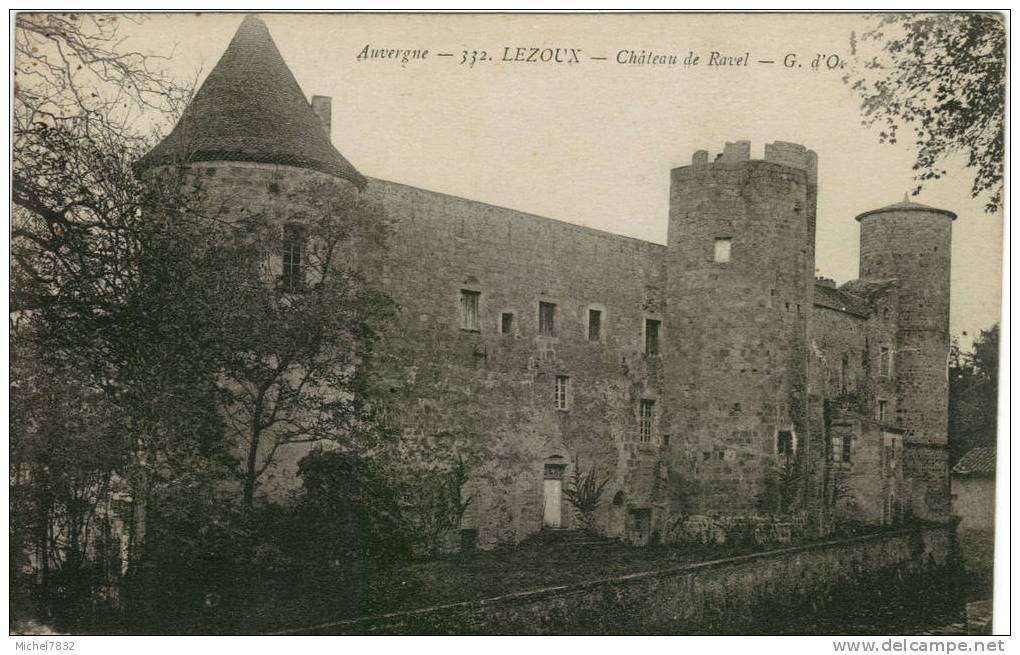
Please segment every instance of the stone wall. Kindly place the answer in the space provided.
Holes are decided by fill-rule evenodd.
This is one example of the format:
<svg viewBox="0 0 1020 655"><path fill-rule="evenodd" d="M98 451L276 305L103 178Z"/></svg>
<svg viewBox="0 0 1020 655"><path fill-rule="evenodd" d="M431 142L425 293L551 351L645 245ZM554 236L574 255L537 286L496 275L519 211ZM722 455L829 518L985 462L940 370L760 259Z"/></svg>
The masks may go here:
<svg viewBox="0 0 1020 655"><path fill-rule="evenodd" d="M596 466L599 478L610 478L597 521L599 529L612 536L624 535L628 507L646 507L656 501L660 453L669 447L653 427L653 439L642 441L639 432L639 400L659 398L660 358L644 354L645 318L661 318L664 286L663 246L373 178L365 191L393 221L382 286L400 306L397 321L380 342L377 359L400 411L398 420L407 439L466 454L471 478L465 491L474 498L462 527L479 530L479 545L486 547L519 540L543 527L545 464L565 464L564 477ZM459 303L462 290L478 294L478 329L463 329ZM555 304L555 334L539 335L539 302ZM567 408L556 407L556 377L568 377ZM591 309L601 312L599 335L590 341L588 321ZM562 527L570 527L574 518L564 502ZM504 314L511 315L508 334L503 334Z"/></svg>
<svg viewBox="0 0 1020 655"><path fill-rule="evenodd" d="M729 144L718 159L710 163L704 150L695 154L692 165L672 170L667 258L668 284L667 323L673 336L667 347L668 384L666 388L669 431L682 440L683 455L676 467L694 482L688 501L691 511L753 513L766 476L779 458L807 445L807 325L813 308L815 192L813 158L800 146L773 143L766 147L766 160L750 160L748 142ZM728 255L717 255L718 241L729 240ZM785 433L792 447L779 446L779 433Z"/></svg>
<svg viewBox="0 0 1020 655"><path fill-rule="evenodd" d="M961 476L954 476L952 480L952 511L954 516L959 517L961 530L994 530L995 524L995 477Z"/></svg>
<svg viewBox="0 0 1020 655"><path fill-rule="evenodd" d="M916 602L931 603L946 583L943 574L952 557L953 535L949 525L896 530L848 539L797 546L773 551L570 585L517 593L475 601L307 627L290 632L301 634L678 634L697 633L734 634L777 633L788 620L803 630L810 624L812 612L826 610L829 605L868 600L882 580L898 589L926 589L927 596L915 595Z"/></svg>
<svg viewBox="0 0 1020 655"><path fill-rule="evenodd" d="M879 213L862 218L862 279L828 293L828 304L818 304L814 275L816 164L814 154L795 144L767 144L764 161L749 160L750 144L737 141L713 162L700 150L691 165L672 171L668 247L378 179L371 179L361 197L378 208L391 227L385 253L351 247L345 257L371 273L398 304L398 316L379 344L377 362L404 441L438 457L463 454L470 468L466 492L473 497L461 527L476 530L482 548L518 541L542 528L550 463L568 480L579 467L608 480L595 525L603 533L640 542L667 537L675 520L691 515L755 515L766 482L780 464L779 433L791 434L806 486L796 511L818 518L817 532L824 535L834 480L827 420L847 414L875 436L883 400L887 424L907 429L905 471L912 488L900 496L919 517L947 516L948 495L945 468L945 360L950 222L944 213ZM269 231L269 269L280 268L277 231L304 211L303 188L331 183L343 194L356 194L352 185L314 172L274 165L210 161L190 168L213 208L233 218L257 217ZM298 484L296 465L308 447L286 446L262 480L262 491L279 499ZM478 325L462 325L461 294L477 296ZM555 304L555 333L540 335L540 304ZM715 261L715 240L730 239L729 262ZM657 321L659 349L649 353L647 322ZM574 515L561 499L562 527L573 527ZM651 408L650 424L642 431L641 403ZM597 336L588 329L593 310L601 317ZM880 367L884 347L891 353L892 371ZM557 379L567 389L563 405L556 398ZM914 239L929 223L938 229Z"/></svg>
<svg viewBox="0 0 1020 655"><path fill-rule="evenodd" d="M919 516L935 520L946 520L949 515L949 485L947 460L948 398L947 360L949 348L950 256L953 215L945 211L907 204L860 215L861 229L860 276L869 279L897 279L899 288L895 369L898 422L906 432L906 475L912 479L914 512Z"/></svg>

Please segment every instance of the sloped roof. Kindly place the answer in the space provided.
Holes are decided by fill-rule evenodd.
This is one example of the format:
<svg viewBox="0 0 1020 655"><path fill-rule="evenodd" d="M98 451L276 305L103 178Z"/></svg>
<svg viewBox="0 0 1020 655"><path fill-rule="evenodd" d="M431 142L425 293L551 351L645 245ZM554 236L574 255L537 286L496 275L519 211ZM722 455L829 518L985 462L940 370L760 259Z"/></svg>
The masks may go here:
<svg viewBox="0 0 1020 655"><path fill-rule="evenodd" d="M855 217L858 222L863 218L871 215L888 212L916 211L940 214L949 216L951 220L955 220L958 216L950 211L921 204L910 201L905 197L903 201L899 202L880 208L863 212Z"/></svg>
<svg viewBox="0 0 1020 655"><path fill-rule="evenodd" d="M846 313L866 319L871 313L871 308L867 300L859 296L821 284L815 284L814 304Z"/></svg>
<svg viewBox="0 0 1020 655"><path fill-rule="evenodd" d="M166 164L221 160L284 164L318 171L351 181L361 189L366 179L331 145L329 137L276 46L264 22L256 16L250 15L244 19L223 55L208 76L170 134L137 163L139 169Z"/></svg>
<svg viewBox="0 0 1020 655"><path fill-rule="evenodd" d="M964 455L951 470L953 474L961 476L988 477L994 477L995 473L995 467L996 449L993 447L979 447L971 450Z"/></svg>

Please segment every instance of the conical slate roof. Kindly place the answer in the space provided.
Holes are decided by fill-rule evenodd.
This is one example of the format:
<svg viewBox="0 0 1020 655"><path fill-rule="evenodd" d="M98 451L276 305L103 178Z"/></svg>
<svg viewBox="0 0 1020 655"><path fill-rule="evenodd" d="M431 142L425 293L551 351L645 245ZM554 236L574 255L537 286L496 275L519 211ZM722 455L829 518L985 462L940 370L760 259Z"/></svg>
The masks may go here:
<svg viewBox="0 0 1020 655"><path fill-rule="evenodd" d="M956 214L950 211L925 205L920 203L912 202L905 196L903 201L899 202L877 209L866 211L856 216L856 220L860 221L863 218L875 214L890 212L911 211L919 211L923 212L948 215L953 221L957 218Z"/></svg>
<svg viewBox="0 0 1020 655"><path fill-rule="evenodd" d="M329 137L274 43L267 27L260 18L250 15L244 19L223 55L208 76L170 134L137 163L139 169L165 164L221 160L284 164L318 171L348 180L361 188L366 180L330 143Z"/></svg>

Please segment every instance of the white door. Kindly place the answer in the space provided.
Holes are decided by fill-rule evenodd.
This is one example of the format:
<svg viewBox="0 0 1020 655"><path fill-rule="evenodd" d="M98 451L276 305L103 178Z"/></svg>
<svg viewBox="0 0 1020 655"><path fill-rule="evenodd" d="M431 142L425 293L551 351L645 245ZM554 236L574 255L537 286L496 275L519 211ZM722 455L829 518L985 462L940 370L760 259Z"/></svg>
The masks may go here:
<svg viewBox="0 0 1020 655"><path fill-rule="evenodd" d="M545 507L544 514L544 526L552 528L561 528L561 509L562 501L561 497L562 487L562 479L544 479L544 486Z"/></svg>

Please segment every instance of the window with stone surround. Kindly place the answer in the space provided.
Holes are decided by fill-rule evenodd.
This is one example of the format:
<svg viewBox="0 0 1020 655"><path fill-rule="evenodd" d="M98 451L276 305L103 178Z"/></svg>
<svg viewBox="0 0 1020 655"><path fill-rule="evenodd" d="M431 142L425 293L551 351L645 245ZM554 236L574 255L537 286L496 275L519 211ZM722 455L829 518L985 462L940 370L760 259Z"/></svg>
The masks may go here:
<svg viewBox="0 0 1020 655"><path fill-rule="evenodd" d="M588 340L592 342L598 342L601 340L602 318L602 311L595 309L588 309Z"/></svg>
<svg viewBox="0 0 1020 655"><path fill-rule="evenodd" d="M843 444L846 437L841 434L833 434L831 438L831 458L833 462L838 462L842 461Z"/></svg>
<svg viewBox="0 0 1020 655"><path fill-rule="evenodd" d="M731 255L732 238L728 237L715 238L714 245L714 261L718 263L726 263L730 261Z"/></svg>
<svg viewBox="0 0 1020 655"><path fill-rule="evenodd" d="M879 369L879 373L882 378L888 378L892 376L893 360L893 354L892 349L888 346L880 346Z"/></svg>
<svg viewBox="0 0 1020 655"><path fill-rule="evenodd" d="M479 312L480 296L480 292L471 290L460 290L460 326L462 330L480 332Z"/></svg>
<svg viewBox="0 0 1020 655"><path fill-rule="evenodd" d="M539 334L543 336L555 337L555 332L556 304L548 302L539 302Z"/></svg>
<svg viewBox="0 0 1020 655"><path fill-rule="evenodd" d="M509 336L513 334L513 330L514 314L511 312L504 312L501 314L500 327L500 333L505 336Z"/></svg>
<svg viewBox="0 0 1020 655"><path fill-rule="evenodd" d="M568 410L570 401L570 380L569 376L561 375L557 375L555 379L555 405L558 410Z"/></svg>
<svg viewBox="0 0 1020 655"><path fill-rule="evenodd" d="M283 229L282 258L282 268L281 285L284 290L292 292L301 290L305 283L305 270L304 253L306 236L302 226L295 223L287 223Z"/></svg>
<svg viewBox="0 0 1020 655"><path fill-rule="evenodd" d="M660 321L652 319L645 319L645 354L652 356L659 354L659 335Z"/></svg>
<svg viewBox="0 0 1020 655"><path fill-rule="evenodd" d="M655 400L647 399L641 399L639 411L639 431L640 441L646 443L652 441L654 427L655 405Z"/></svg>
<svg viewBox="0 0 1020 655"><path fill-rule="evenodd" d="M794 434L792 430L781 430L777 432L776 441L776 451L778 455L788 457L794 455L796 447L796 442Z"/></svg>

